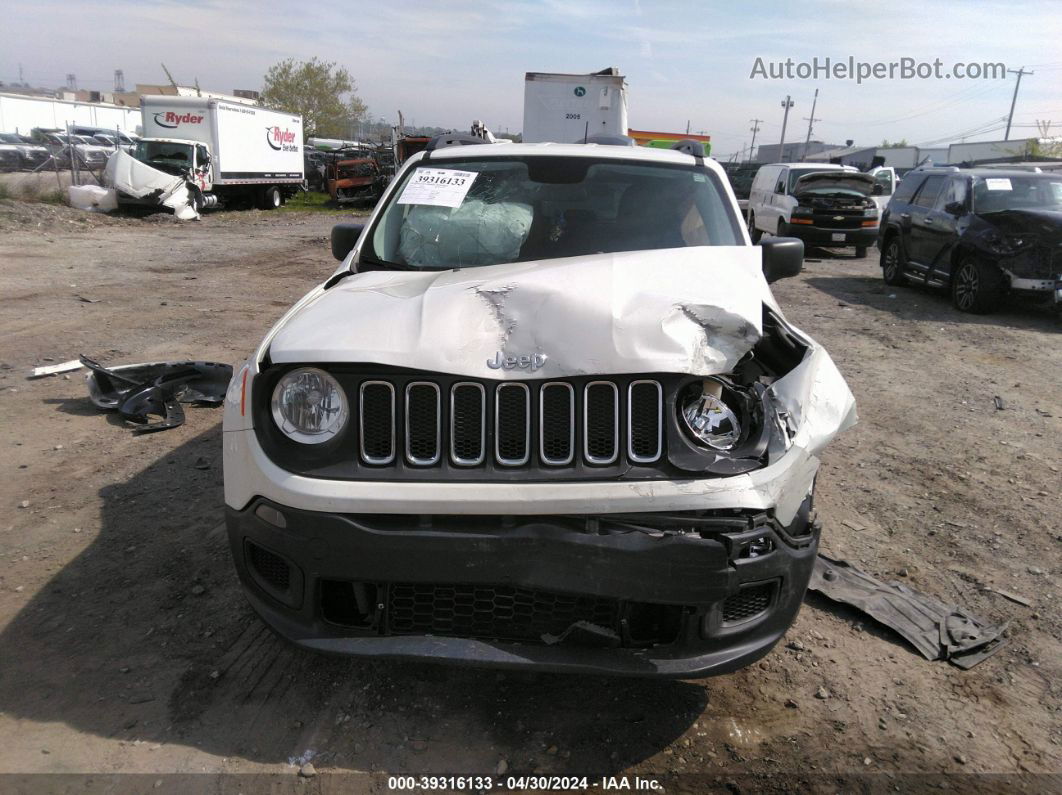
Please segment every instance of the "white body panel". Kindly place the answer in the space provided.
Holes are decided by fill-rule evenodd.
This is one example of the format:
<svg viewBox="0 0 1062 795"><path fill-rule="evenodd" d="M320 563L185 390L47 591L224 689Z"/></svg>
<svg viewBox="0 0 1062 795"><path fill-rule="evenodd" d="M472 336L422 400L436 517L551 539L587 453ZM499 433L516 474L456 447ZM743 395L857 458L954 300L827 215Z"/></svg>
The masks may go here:
<svg viewBox="0 0 1062 795"><path fill-rule="evenodd" d="M211 155L211 180L216 185L267 183L273 184L302 183L304 176L302 119L298 116L251 105L207 98L162 96L146 96L141 99L144 137L196 141L207 145Z"/></svg>
<svg viewBox="0 0 1062 795"><path fill-rule="evenodd" d="M617 75L527 73L525 77L524 108L522 139L526 142L542 142L573 143L584 140L584 136L607 135L628 135L627 99L625 78Z"/></svg>

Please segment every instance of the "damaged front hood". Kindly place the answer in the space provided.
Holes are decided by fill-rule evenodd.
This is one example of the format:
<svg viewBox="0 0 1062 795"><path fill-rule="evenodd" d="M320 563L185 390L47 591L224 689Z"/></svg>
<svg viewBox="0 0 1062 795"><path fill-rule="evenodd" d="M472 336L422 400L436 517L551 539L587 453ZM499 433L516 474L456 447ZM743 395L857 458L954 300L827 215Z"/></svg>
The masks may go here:
<svg viewBox="0 0 1062 795"><path fill-rule="evenodd" d="M371 271L346 278L307 302L274 333L268 354L275 363L365 362L475 377L517 379L645 372L673 372L703 375L727 373L761 337L763 304L776 306L761 271L761 249L745 245L630 252L442 271Z"/></svg>

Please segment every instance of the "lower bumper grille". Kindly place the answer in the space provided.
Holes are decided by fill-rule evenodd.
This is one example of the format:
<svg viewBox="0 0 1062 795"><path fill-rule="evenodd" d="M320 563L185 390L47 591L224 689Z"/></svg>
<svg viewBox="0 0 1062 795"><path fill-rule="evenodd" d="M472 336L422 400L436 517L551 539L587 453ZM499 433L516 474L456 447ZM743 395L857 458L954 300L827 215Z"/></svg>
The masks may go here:
<svg viewBox="0 0 1062 795"><path fill-rule="evenodd" d="M771 606L776 588L776 582L767 582L743 587L738 593L728 597L723 601L722 610L722 619L724 624L734 624L743 622L759 616Z"/></svg>
<svg viewBox="0 0 1062 795"><path fill-rule="evenodd" d="M594 641L600 642L614 635L614 645L642 645L672 643L677 637L683 609L676 605L652 605L584 595L561 594L515 587L472 584L392 583L387 588L387 629L392 635L421 634L455 637L545 643L545 635L559 637L579 621L604 630Z"/></svg>

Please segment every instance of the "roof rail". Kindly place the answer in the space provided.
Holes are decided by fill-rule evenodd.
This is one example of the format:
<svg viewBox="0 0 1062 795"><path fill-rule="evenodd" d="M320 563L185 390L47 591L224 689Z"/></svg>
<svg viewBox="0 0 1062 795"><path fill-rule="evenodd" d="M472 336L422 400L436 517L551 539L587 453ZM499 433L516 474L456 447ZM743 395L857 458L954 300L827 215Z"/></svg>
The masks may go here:
<svg viewBox="0 0 1062 795"><path fill-rule="evenodd" d="M670 148L692 156L701 158L705 157L705 151L703 143L690 139L684 139L674 143Z"/></svg>
<svg viewBox="0 0 1062 795"><path fill-rule="evenodd" d="M429 152L438 149L454 146L486 144L489 142L481 138L467 134L459 133L448 133L434 136L428 143L425 150Z"/></svg>
<svg viewBox="0 0 1062 795"><path fill-rule="evenodd" d="M636 144L633 138L623 135L600 134L598 135L590 136L584 139L576 141L575 143L620 146L635 146Z"/></svg>

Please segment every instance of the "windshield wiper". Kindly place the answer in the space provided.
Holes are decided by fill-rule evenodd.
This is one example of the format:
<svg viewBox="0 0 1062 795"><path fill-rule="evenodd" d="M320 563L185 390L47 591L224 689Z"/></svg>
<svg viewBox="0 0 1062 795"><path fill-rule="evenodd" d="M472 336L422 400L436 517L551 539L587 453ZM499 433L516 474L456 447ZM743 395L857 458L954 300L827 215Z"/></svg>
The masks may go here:
<svg viewBox="0 0 1062 795"><path fill-rule="evenodd" d="M362 253L357 264L359 271L378 270L395 270L408 271L414 269L408 265L386 261L378 258L370 254Z"/></svg>

